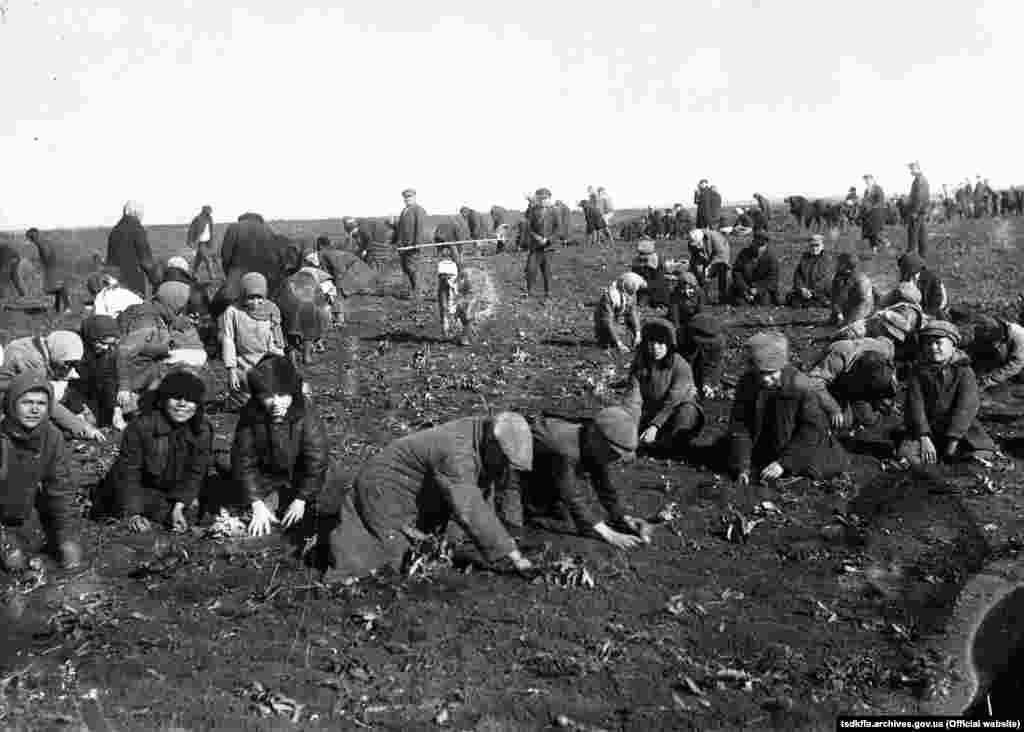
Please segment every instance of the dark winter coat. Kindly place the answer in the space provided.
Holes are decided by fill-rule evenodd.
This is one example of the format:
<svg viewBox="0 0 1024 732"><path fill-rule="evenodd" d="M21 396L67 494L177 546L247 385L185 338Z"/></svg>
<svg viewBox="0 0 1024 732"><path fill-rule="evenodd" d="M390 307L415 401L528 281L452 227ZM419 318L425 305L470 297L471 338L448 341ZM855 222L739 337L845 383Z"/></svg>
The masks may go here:
<svg viewBox="0 0 1024 732"><path fill-rule="evenodd" d="M276 234L262 219L249 218L229 224L225 232L221 248L222 265L227 279L221 296L225 302L233 302L241 296L240 281L247 272L258 272L266 278L268 285L268 294L272 298L278 293L286 277L298 270L301 264L301 246L286 237Z"/></svg>
<svg viewBox="0 0 1024 732"><path fill-rule="evenodd" d="M759 291L778 294L779 289L779 266L778 261L770 246L765 248L759 255L757 246L750 245L741 250L733 266L734 277L740 278L746 287L753 287Z"/></svg>
<svg viewBox="0 0 1024 732"><path fill-rule="evenodd" d="M174 503L188 504L198 498L206 478L213 452L213 426L199 413L188 423L176 426L167 418L162 409L155 407L134 419L125 430L118 458L111 470L118 507L125 515L150 514L150 518L163 519ZM146 510L153 502L150 496L155 493L161 494L167 505L165 511Z"/></svg>
<svg viewBox="0 0 1024 732"><path fill-rule="evenodd" d="M25 289L20 276L20 269L21 255L16 248L5 243L0 243L0 299L8 296L9 288L13 287L16 295L25 295Z"/></svg>
<svg viewBox="0 0 1024 732"><path fill-rule="evenodd" d="M369 264L379 264L385 262L392 256L395 233L395 228L385 221L378 219L357 219L357 228L352 234L355 252Z"/></svg>
<svg viewBox="0 0 1024 732"><path fill-rule="evenodd" d="M558 229L557 236L564 240L568 240L570 232L570 221L571 213L569 207L560 202L556 202L552 207L555 212L558 223Z"/></svg>
<svg viewBox="0 0 1024 732"><path fill-rule="evenodd" d="M118 268L120 285L135 291L143 297L147 296L147 281L155 288L159 285L159 280L145 228L136 217L124 215L111 231L108 237L107 265Z"/></svg>
<svg viewBox="0 0 1024 732"><path fill-rule="evenodd" d="M435 229L434 234L434 242L450 242L463 241L469 238L468 226L460 215L456 217L451 217L439 223Z"/></svg>
<svg viewBox="0 0 1024 732"><path fill-rule="evenodd" d="M39 234L33 243L37 249L43 276L43 289L45 293L52 294L64 289L65 285L59 269L57 254L53 242Z"/></svg>
<svg viewBox="0 0 1024 732"><path fill-rule="evenodd" d="M684 403L697 404L697 394L691 367L675 350L675 340L673 336L668 355L659 362L653 362L644 354L637 359L630 374L630 385L624 400L625 408L632 413L641 431L649 426L662 427Z"/></svg>
<svg viewBox="0 0 1024 732"><path fill-rule="evenodd" d="M211 240L205 246L209 247L212 246L213 240L214 223L211 214L201 211L198 215L194 217L190 224L187 232L186 243L189 247L196 247L199 243L198 241L203 232L205 226L209 224Z"/></svg>
<svg viewBox="0 0 1024 732"><path fill-rule="evenodd" d="M801 287L810 290L814 296L826 299L830 296L832 280L832 275L827 256L824 253L816 256L810 253L804 253L797 265L793 278L793 289L797 292Z"/></svg>
<svg viewBox="0 0 1024 732"><path fill-rule="evenodd" d="M909 372L905 415L906 427L910 437L916 439L925 436L944 441L951 439L964 440L973 450L995 450L996 446L978 420L980 401L977 379L968 358L958 351L948 363L939 365L920 362Z"/></svg>
<svg viewBox="0 0 1024 732"><path fill-rule="evenodd" d="M928 212L931 203L930 198L930 187L928 182L924 175L915 175L911 187L909 197L907 201L907 209L908 215L919 216L925 216Z"/></svg>
<svg viewBox="0 0 1024 732"><path fill-rule="evenodd" d="M731 437L730 466L735 473L760 469L774 461L779 462L787 473L819 479L837 474L846 467L846 453L830 432L829 423L817 393L806 376L790 365L782 370L782 382L779 389L766 389L761 386L758 372L746 372L739 382L731 414L729 432Z"/></svg>
<svg viewBox="0 0 1024 732"><path fill-rule="evenodd" d="M328 467L327 439L323 424L313 409L301 395L295 395L292 405L281 423L272 422L262 404L254 398L249 400L240 413L231 453L232 476L251 501L263 500L275 490L289 484L298 497L308 502L318 497L324 485Z"/></svg>
<svg viewBox="0 0 1024 732"><path fill-rule="evenodd" d="M84 356L78 369L79 379L70 382L65 400L72 411L80 413L84 406L88 406L96 416L98 428L111 426L118 388L118 351L116 347L101 353L95 350L91 343L96 340L94 325L95 319L108 316L94 316L84 321L81 328L81 336L85 345Z"/></svg>
<svg viewBox="0 0 1024 732"><path fill-rule="evenodd" d="M465 216L471 239L482 239L491 237L493 233L493 228L491 217L483 214L475 210L466 209Z"/></svg>
<svg viewBox="0 0 1024 732"><path fill-rule="evenodd" d="M534 206L527 213L527 222L530 250L545 250L551 246L551 240L559 235L559 219L554 207Z"/></svg>
<svg viewBox="0 0 1024 732"><path fill-rule="evenodd" d="M687 296L678 284L672 291L669 298L668 311L667 316L679 334L693 316L701 311L706 303L707 296L703 288L697 287L693 296Z"/></svg>
<svg viewBox="0 0 1024 732"><path fill-rule="evenodd" d="M718 334L715 338L700 337L684 327L681 331L679 347L679 352L691 366L695 385L698 390L703 390L705 385L716 387L721 383L724 367L726 347L726 338L724 334Z"/></svg>
<svg viewBox="0 0 1024 732"><path fill-rule="evenodd" d="M878 184L874 184L865 190L862 215L862 236L868 240L880 236L884 229L887 211L887 206L884 191Z"/></svg>
<svg viewBox="0 0 1024 732"><path fill-rule="evenodd" d="M75 503L76 487L69 469L67 448L61 430L47 419L31 431L27 430L11 416L15 402L28 391L39 389L48 392L52 405L53 393L46 376L38 372L25 372L12 381L5 398L5 410L7 414L0 423L0 524L7 527L19 527L29 520L34 508L38 513L41 523L55 545L72 538L77 512Z"/></svg>
<svg viewBox="0 0 1024 732"><path fill-rule="evenodd" d="M426 223L427 214L423 207L418 204L413 204L405 207L400 215L396 229L394 243L398 246L408 246L426 243Z"/></svg>
<svg viewBox="0 0 1024 732"><path fill-rule="evenodd" d="M368 290L374 280L375 274L357 255L340 249L331 248L320 250L319 255L321 268L330 275L341 295L347 297Z"/></svg>

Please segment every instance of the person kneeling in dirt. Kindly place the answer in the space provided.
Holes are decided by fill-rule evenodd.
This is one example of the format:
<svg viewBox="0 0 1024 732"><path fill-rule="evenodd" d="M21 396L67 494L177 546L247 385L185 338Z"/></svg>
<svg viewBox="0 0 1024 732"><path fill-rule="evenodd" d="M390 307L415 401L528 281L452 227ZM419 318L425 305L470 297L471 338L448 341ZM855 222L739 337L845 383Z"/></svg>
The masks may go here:
<svg viewBox="0 0 1024 732"><path fill-rule="evenodd" d="M367 290L376 278L376 273L355 253L331 246L330 240L325 236L320 236L316 241L317 251L318 267L328 273L333 283L335 293L331 305L332 326L339 327L345 323L346 299L359 292Z"/></svg>
<svg viewBox="0 0 1024 732"><path fill-rule="evenodd" d="M84 320L80 330L84 348L84 356L78 368L78 378L69 382L64 402L72 412L83 416L86 422L97 428L113 427L119 431L124 429L126 424L122 410L117 401L118 384L117 359L117 350L120 340L120 330L115 318L103 315L93 315Z"/></svg>
<svg viewBox="0 0 1024 732"><path fill-rule="evenodd" d="M777 258L771 249L769 235L763 231L759 231L754 234L752 242L739 253L732 269L732 283L731 294L734 304L769 305L779 305L779 266Z"/></svg>
<svg viewBox="0 0 1024 732"><path fill-rule="evenodd" d="M832 343L821 360L809 369L807 375L813 388L818 391L822 406L834 430L852 429L875 426L880 418L879 412L890 413L895 393L894 343L889 337L866 337Z"/></svg>
<svg viewBox="0 0 1024 732"><path fill-rule="evenodd" d="M0 455L4 456L0 476L0 564L7 572L21 572L29 566L27 553L36 545L34 512L46 534L50 551L55 549L64 569L76 568L82 561L82 550L75 536L76 488L69 470L67 448L61 431L49 419L55 404L53 390L45 374L37 369L18 374L7 386L4 403L4 416L0 426Z"/></svg>
<svg viewBox="0 0 1024 732"><path fill-rule="evenodd" d="M786 304L790 307L829 307L829 293L832 279L827 258L824 254L824 235L815 234L810 237L807 251L803 254L794 272L793 279L793 289L787 297Z"/></svg>
<svg viewBox="0 0 1024 732"><path fill-rule="evenodd" d="M789 363L789 344L784 334L761 332L747 340L748 369L737 386L728 432L730 466L741 484L750 483L752 469L762 481L774 480L786 475L808 477L815 480L832 477L847 468L846 452L830 432L828 420L822 408L819 395L806 376Z"/></svg>
<svg viewBox="0 0 1024 732"><path fill-rule="evenodd" d="M676 351L676 330L669 321L658 318L646 322L642 329L642 346L632 367L629 389L624 399L624 404L638 424L639 447L680 457L685 454L694 438L699 434L704 421L703 412L697 401L697 393L690 365Z"/></svg>
<svg viewBox="0 0 1024 732"><path fill-rule="evenodd" d="M726 235L713 229L696 228L689 231L690 270L710 297L709 283L717 280L718 304L724 304L728 296L731 245Z"/></svg>
<svg viewBox="0 0 1024 732"><path fill-rule="evenodd" d="M599 347L606 348L614 347L623 352L627 352L635 345L639 327L638 317L636 311L636 293L646 286L646 282L638 275L632 272L626 272L610 284L602 293L594 312L595 338ZM629 333L629 344L620 337L617 325L619 318L623 321Z"/></svg>
<svg viewBox="0 0 1024 732"><path fill-rule="evenodd" d="M13 379L21 374L31 371L43 374L50 381L52 402L49 411L54 424L75 438L105 442L106 438L100 430L89 424L62 404L69 383L79 377L78 369L84 356L84 346L79 335L71 331L57 330L44 337L28 337L17 339L9 343L4 352L4 361L0 371L0 393L6 392Z"/></svg>
<svg viewBox="0 0 1024 732"><path fill-rule="evenodd" d="M973 367L980 376L979 386L983 390L992 389L1013 382L1019 383L1024 381L1024 326L999 318L982 316L975 325L974 336L969 348Z"/></svg>
<svg viewBox="0 0 1024 732"><path fill-rule="evenodd" d="M906 436L897 453L913 465L933 464L941 459L950 460L967 457L990 458L997 447L978 420L980 401L977 380L968 357L957 349L961 337L956 326L946 321L937 320L929 323L921 330L921 355L916 368L909 370L905 411Z"/></svg>
<svg viewBox="0 0 1024 732"><path fill-rule="evenodd" d="M512 472L499 496L500 514L506 525L515 528L522 527L524 517L537 519L572 520L581 535L596 537L618 548L629 549L649 540L651 528L646 521L626 514L609 473L610 466L620 460L632 460L638 445L637 425L631 414L621 407L608 407L598 412L593 418L579 421L548 415L530 420L533 442L533 470L528 473ZM588 476L594 492L607 517L602 519L581 479Z"/></svg>
<svg viewBox="0 0 1024 732"><path fill-rule="evenodd" d="M328 463L327 440L324 426L310 402L305 398L302 379L290 359L281 355L267 355L247 373L247 379L251 397L240 412L231 452L231 463L233 479L251 504L253 515L248 529L252 536L269 535L272 523L279 523L275 513L275 507L289 506L280 522L285 529L301 524L309 502L317 499L325 483Z"/></svg>
<svg viewBox="0 0 1024 732"><path fill-rule="evenodd" d="M280 310L277 305L267 298L267 282L263 274L252 272L243 276L240 281L240 298L236 303L229 305L221 315L219 325L222 358L229 377L229 386L235 401L244 401L247 383L247 374L267 355L283 356L285 352Z"/></svg>
<svg viewBox="0 0 1024 732"><path fill-rule="evenodd" d="M679 272L677 282L670 295L667 316L678 332L685 328L689 321L701 311L706 303L706 296L695 275L691 272Z"/></svg>
<svg viewBox="0 0 1024 732"><path fill-rule="evenodd" d="M702 313L693 317L679 335L679 352L691 367L695 386L700 397L704 399L711 399L721 387L726 347L726 338L722 330L719 319L708 313Z"/></svg>
<svg viewBox="0 0 1024 732"><path fill-rule="evenodd" d="M341 502L337 509L338 522L329 535L330 565L324 580L337 581L366 575L389 566L398 569L407 551L425 535L441 535L453 519L477 545L484 561L502 571L527 572L533 568L495 513L489 500L492 486L504 476L533 468L533 444L529 426L521 414L502 412L492 417L477 416L458 419L394 440L361 468L348 492L341 477L334 478L326 494Z"/></svg>
<svg viewBox="0 0 1024 732"><path fill-rule="evenodd" d="M842 324L865 319L874 311L875 305L874 289L868 276L857 268L857 262L853 254L843 252L837 258L835 275L832 281L831 298L832 311L831 324Z"/></svg>
<svg viewBox="0 0 1024 732"><path fill-rule="evenodd" d="M213 427L204 415L205 386L200 378L185 370L170 372L162 379L151 401L124 431L118 458L94 493L93 508L96 515L128 516L128 530L137 533L150 531L153 522L168 526L172 531L183 532L189 527L185 512L195 504L204 488L213 448Z"/></svg>

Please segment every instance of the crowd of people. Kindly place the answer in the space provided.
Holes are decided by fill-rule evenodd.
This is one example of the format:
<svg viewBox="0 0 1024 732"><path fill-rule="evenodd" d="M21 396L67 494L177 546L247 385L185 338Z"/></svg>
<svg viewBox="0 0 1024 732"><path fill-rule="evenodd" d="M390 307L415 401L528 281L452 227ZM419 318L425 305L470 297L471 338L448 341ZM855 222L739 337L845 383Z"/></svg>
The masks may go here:
<svg viewBox="0 0 1024 732"><path fill-rule="evenodd" d="M259 537L275 526L317 539L326 552L328 580L356 577L400 562L411 546L455 522L475 544L484 563L500 572L529 573L533 568L514 538L527 520L570 521L579 533L627 550L651 541L652 526L628 511L609 468L640 453L687 460L704 429L706 403L721 396L727 333L708 305L819 307L829 310L834 328L820 353L802 370L793 363L787 337L776 331L759 332L745 341L745 369L736 386L727 431L719 438L726 468L741 484L797 476L823 480L848 469L844 438L895 412L902 396L903 425L896 436L894 458L914 466L990 457L996 446L978 420L980 392L1001 387L1024 374L1024 327L1005 320L981 317L968 344L949 318L949 296L915 233L898 264L899 285L879 293L853 256L839 253L832 269L822 234L810 235L787 294L782 292L767 199L734 227L720 227L721 196L703 179L695 195L696 223L685 230L690 259L680 263L658 256L656 236L641 240L634 265L601 291L593 313L596 344L633 355L621 402L580 419L502 411L489 416L465 417L397 439L363 465L351 486L330 470L326 431L290 350L288 322L267 274L236 264L246 228L266 234L261 216L247 213L225 233L219 257L214 247L212 209L205 205L187 231L194 259L152 257L139 203L130 201L110 234L106 267L87 279L91 302L79 329L14 340L4 347L0 378L4 417L0 425L0 561L9 572L23 570L35 545L29 528L36 513L50 549L67 568L83 561L68 461L68 440L105 440L104 427L122 433L116 462L92 491L92 515L123 517L132 532L187 530L204 508L228 500L214 490L213 428L204 410L211 397L209 358L216 353L227 371L229 395L238 414L228 467L237 507L251 512L248 531ZM427 238L426 213L407 188L401 215L393 222L345 218L350 255L381 268L384 239L390 239L413 294L418 290L419 253ZM457 319L468 341L476 317L465 293L487 286L466 276L460 242L492 233L482 214L463 208L469 232L447 227L436 233L439 317L446 334ZM548 251L568 238L567 210L543 187L530 196L520 234L527 251L526 288L550 291ZM290 268L307 276L327 303L315 313L329 327L343 325L346 264L339 248L323 237ZM607 192L599 188L582 201L588 236L604 237L614 214ZM211 327L207 281L223 270L222 307ZM44 267L55 266L52 245L34 228L26 236L38 247ZM67 291L58 277L45 278L59 313L70 307ZM918 165L914 167L916 195L925 195ZM733 259L733 242L745 243Z"/></svg>

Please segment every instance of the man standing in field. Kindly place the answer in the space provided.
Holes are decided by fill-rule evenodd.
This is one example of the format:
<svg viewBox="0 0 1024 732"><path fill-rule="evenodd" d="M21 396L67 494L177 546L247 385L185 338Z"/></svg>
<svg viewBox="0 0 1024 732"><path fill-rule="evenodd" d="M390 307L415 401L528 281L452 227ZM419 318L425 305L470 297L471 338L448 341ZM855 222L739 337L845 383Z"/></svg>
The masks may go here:
<svg viewBox="0 0 1024 732"><path fill-rule="evenodd" d="M552 205L552 195L549 189L541 188L536 191L535 198L536 204L531 206L527 212L526 226L529 249L526 268L526 283L527 295L531 294L538 272L543 276L545 300L550 294L550 275L547 255L560 229L558 217Z"/></svg>
<svg viewBox="0 0 1024 732"><path fill-rule="evenodd" d="M919 162L913 161L907 164L909 169L914 178L907 203L907 234L908 238L907 252L916 251L923 257L927 254L927 236L926 225L927 217L930 206L930 191L929 184L922 172Z"/></svg>
<svg viewBox="0 0 1024 732"><path fill-rule="evenodd" d="M20 275L20 269L21 255L16 248L5 242L0 242L0 301L7 297L9 287L13 287L18 296L25 297L26 291Z"/></svg>
<svg viewBox="0 0 1024 732"><path fill-rule="evenodd" d="M426 211L416 202L416 189L408 188L403 191L402 195L405 206L399 218L395 234L397 247L414 246L425 243ZM399 252L401 268L408 280L410 287L410 297L417 293L417 274L416 269L419 259L419 250L415 249Z"/></svg>
<svg viewBox="0 0 1024 732"><path fill-rule="evenodd" d="M216 277L216 253L214 248L213 233L212 206L204 205L198 215L193 218L188 230L186 243L189 248L195 249L195 255L192 266L192 274L198 281L200 268L205 266L206 272L205 281L213 281Z"/></svg>
<svg viewBox="0 0 1024 732"><path fill-rule="evenodd" d="M862 237L869 242L873 253L877 253L880 244L884 242L884 230L886 215L886 201L884 192L872 174L866 174L862 177L866 185L860 209Z"/></svg>
<svg viewBox="0 0 1024 732"><path fill-rule="evenodd" d="M597 194L598 204L602 215L607 225L610 227L611 221L614 215L614 208L610 196L607 192L604 187L597 187Z"/></svg>

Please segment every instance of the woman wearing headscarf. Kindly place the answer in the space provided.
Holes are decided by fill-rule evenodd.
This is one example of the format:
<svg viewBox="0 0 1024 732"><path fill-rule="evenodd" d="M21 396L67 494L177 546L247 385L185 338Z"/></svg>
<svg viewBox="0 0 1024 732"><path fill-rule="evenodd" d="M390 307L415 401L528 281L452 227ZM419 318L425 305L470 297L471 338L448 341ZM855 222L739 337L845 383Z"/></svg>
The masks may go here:
<svg viewBox="0 0 1024 732"><path fill-rule="evenodd" d="M129 530L138 533L149 531L153 522L167 526L178 533L189 528L185 512L198 498L203 489L212 453L213 428L202 412L206 389L201 379L186 370L176 370L166 375L161 381L151 402L125 430L117 460L98 489L94 502L99 512L127 516Z"/></svg>
<svg viewBox="0 0 1024 732"><path fill-rule="evenodd" d="M0 393L5 392L15 377L30 370L41 373L49 380L55 403L51 404L52 419L56 425L76 438L106 442L104 434L60 403L64 397L69 381L78 378L78 370L84 355L84 347L79 335L71 331L57 330L44 337L27 337L15 340L8 344L4 352L4 361L0 371Z"/></svg>
<svg viewBox="0 0 1024 732"><path fill-rule="evenodd" d="M635 343L639 328L638 318L636 312L636 296L638 291L646 286L645 280L634 272L627 272L611 283L602 293L594 312L595 337L599 347L606 348L614 347L623 352L627 352ZM629 333L629 344L620 337L617 324L621 318Z"/></svg>
<svg viewBox="0 0 1024 732"><path fill-rule="evenodd" d="M268 287L266 279L259 273L251 272L243 276L240 281L241 296L237 302L229 306L221 316L219 323L222 357L229 374L229 384L233 392L244 391L247 373L268 354L284 356L284 338L281 325L281 314L276 304L267 298Z"/></svg>

